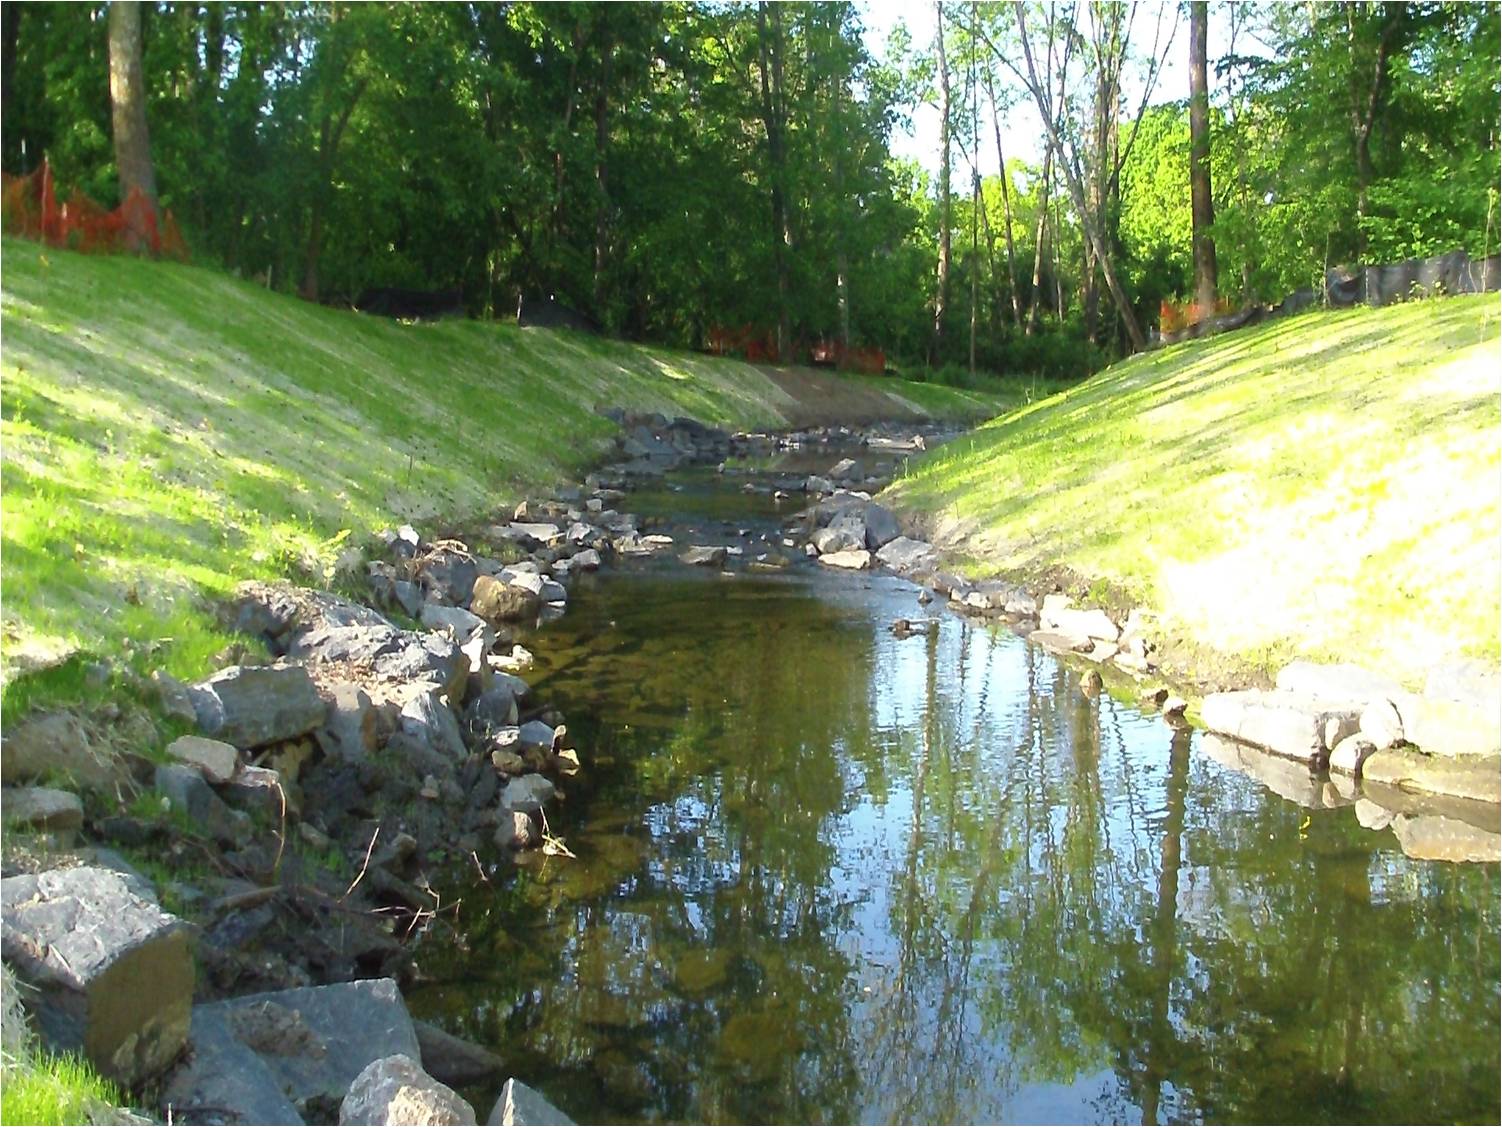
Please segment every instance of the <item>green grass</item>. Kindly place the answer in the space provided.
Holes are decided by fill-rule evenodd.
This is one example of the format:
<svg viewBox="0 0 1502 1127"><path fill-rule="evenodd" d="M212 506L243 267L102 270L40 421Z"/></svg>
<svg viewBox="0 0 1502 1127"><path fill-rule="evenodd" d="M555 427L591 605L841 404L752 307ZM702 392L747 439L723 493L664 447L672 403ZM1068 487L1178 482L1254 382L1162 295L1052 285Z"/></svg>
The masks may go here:
<svg viewBox="0 0 1502 1127"><path fill-rule="evenodd" d="M1362 661L1419 686L1433 662L1463 655L1497 660L1502 549L1497 298L1492 295L1308 315L1133 357L1056 397L1013 411L940 451L892 489L900 505L932 513L959 554L1024 578L1058 564L1168 614L1166 627L1215 650L1271 667L1292 656Z"/></svg>
<svg viewBox="0 0 1502 1127"><path fill-rule="evenodd" d="M15 1064L7 1066L0 1098L0 1124L55 1125L89 1123L91 1111L122 1106L123 1097L115 1085L101 1077L88 1063L73 1055L57 1055L29 1048Z"/></svg>
<svg viewBox="0 0 1502 1127"><path fill-rule="evenodd" d="M0 444L3 448L4 669L7 698L16 672L79 650L195 678L230 639L215 629L209 604L243 579L294 576L326 581L343 541L407 519L428 531L493 512L577 474L606 451L616 428L594 410L605 406L683 414L721 425L775 427L801 418L796 384L735 361L506 325L471 322L407 325L309 305L208 270L120 257L85 257L6 239L1 303ZM825 385L899 412L985 417L1001 405L995 396L855 377Z"/></svg>

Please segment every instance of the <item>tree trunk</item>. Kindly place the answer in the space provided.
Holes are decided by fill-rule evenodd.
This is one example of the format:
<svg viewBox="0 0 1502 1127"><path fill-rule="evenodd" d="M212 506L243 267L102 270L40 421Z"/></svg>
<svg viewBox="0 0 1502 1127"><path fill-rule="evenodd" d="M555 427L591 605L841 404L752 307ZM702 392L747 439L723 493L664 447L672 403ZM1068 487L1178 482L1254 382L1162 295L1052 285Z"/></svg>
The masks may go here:
<svg viewBox="0 0 1502 1127"><path fill-rule="evenodd" d="M1014 243L1012 229L1012 210L1010 201L1009 180L1006 169L999 127L999 114L990 70L988 65L986 76L987 91L993 112L993 128L1000 172L1005 227L1004 233L1007 261L1008 286L1010 291L1014 325L1021 325L1021 304L1016 281Z"/></svg>
<svg viewBox="0 0 1502 1127"><path fill-rule="evenodd" d="M139 214L133 209L128 212L132 227L127 236L136 249L146 249L155 230L157 197L146 116L146 90L143 70L140 6L136 0L114 0L109 7L108 27L110 92L114 145L122 203L137 191L147 204L146 215Z"/></svg>
<svg viewBox="0 0 1502 1127"><path fill-rule="evenodd" d="M1030 337L1038 327L1042 287L1041 270L1043 261L1045 233L1047 229L1048 207L1053 154L1051 146L1046 145L1043 170L1039 190L1035 228L1035 250L1031 284L1030 306L1024 333Z"/></svg>
<svg viewBox="0 0 1502 1127"><path fill-rule="evenodd" d="M761 89L764 126L767 134L771 180L771 200L774 260L778 299L777 351L779 360L785 362L790 352L789 269L787 254L791 233L785 190L785 160L783 126L783 72L780 5L762 0L757 11ZM768 32L768 15L772 26Z"/></svg>
<svg viewBox="0 0 1502 1127"><path fill-rule="evenodd" d="M1214 222L1214 213L1210 164L1210 130L1207 73L1207 0L1190 0L1190 97L1189 114L1191 138L1191 156L1190 165L1195 291L1198 319L1213 317L1218 287L1216 252L1211 230Z"/></svg>
<svg viewBox="0 0 1502 1127"><path fill-rule="evenodd" d="M603 320L604 284L608 239L608 214L607 151L609 139L608 112L608 87L611 79L613 47L609 33L605 31L602 35L602 69L594 105L597 197L596 203L593 274L593 298L595 315Z"/></svg>
<svg viewBox="0 0 1502 1127"><path fill-rule="evenodd" d="M944 322L947 310L952 253L951 216L950 106L949 77L945 47L942 1L935 0L936 46L939 73L939 100L941 157L939 191L939 247L934 308L934 322L930 357L931 363L938 363L943 338Z"/></svg>
<svg viewBox="0 0 1502 1127"><path fill-rule="evenodd" d="M1384 0L1382 17L1383 23L1378 41L1371 82L1364 100L1352 107L1352 125L1355 148L1358 194L1357 203L1358 229L1368 210L1368 190L1376 175L1370 152L1370 140L1375 122L1382 109L1388 85L1388 64L1404 9L1403 0ZM1363 249L1366 240L1363 232L1361 238ZM1348 20L1354 18L1348 11Z"/></svg>

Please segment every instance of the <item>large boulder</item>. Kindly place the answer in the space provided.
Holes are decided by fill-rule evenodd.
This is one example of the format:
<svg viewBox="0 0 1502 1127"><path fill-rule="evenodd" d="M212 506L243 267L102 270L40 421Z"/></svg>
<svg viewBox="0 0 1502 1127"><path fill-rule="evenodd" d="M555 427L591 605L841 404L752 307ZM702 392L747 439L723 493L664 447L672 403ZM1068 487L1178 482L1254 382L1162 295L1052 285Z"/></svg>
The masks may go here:
<svg viewBox="0 0 1502 1127"><path fill-rule="evenodd" d="M838 517L827 526L816 531L813 537L813 543L816 549L821 555L847 551L862 550L866 548L867 532L865 524L858 515L851 513Z"/></svg>
<svg viewBox="0 0 1502 1127"><path fill-rule="evenodd" d="M30 717L14 724L7 724L0 752L0 781L7 785L63 777L85 787L105 787L116 778L118 771L108 754L94 747L88 732L81 721L71 713L59 712Z"/></svg>
<svg viewBox="0 0 1502 1127"><path fill-rule="evenodd" d="M78 867L0 880L0 955L37 991L33 1004L39 1028L53 1048L81 1051L105 1075L131 1088L157 1075L181 1053L188 1031L195 972L187 932L181 922L135 892L122 874L103 868Z"/></svg>
<svg viewBox="0 0 1502 1127"><path fill-rule="evenodd" d="M487 1127L573 1127L574 1122L539 1093L516 1079L509 1079L487 1119Z"/></svg>
<svg viewBox="0 0 1502 1127"><path fill-rule="evenodd" d="M1204 725L1211 731L1255 745L1277 754L1312 764L1323 763L1330 749L1340 740L1356 731L1362 708L1361 702L1347 703L1293 693L1248 690L1207 695L1202 703L1200 713Z"/></svg>
<svg viewBox="0 0 1502 1127"><path fill-rule="evenodd" d="M200 731L238 747L250 749L294 738L312 731L324 722L326 708L305 668L294 665L231 666L190 687Z"/></svg>
<svg viewBox="0 0 1502 1127"><path fill-rule="evenodd" d="M865 508L865 546L872 551L877 551L900 536L901 532L896 516L891 510L880 504L872 502Z"/></svg>
<svg viewBox="0 0 1502 1127"><path fill-rule="evenodd" d="M883 545L874 555L878 562L894 571L905 574L933 564L938 554L931 544L924 541L899 536Z"/></svg>
<svg viewBox="0 0 1502 1127"><path fill-rule="evenodd" d="M271 1123L331 1122L350 1087L370 1063L399 1054L415 1060L420 1052L413 1026L394 980L378 979L252 995L193 1007L191 1037L194 1052L190 1062L171 1077L162 1100L178 1107L218 1109L218 1122Z"/></svg>
<svg viewBox="0 0 1502 1127"><path fill-rule="evenodd" d="M421 624L428 629L447 634L457 643L462 644L473 636L486 630L486 621L480 616L460 607L429 603L422 608L420 616Z"/></svg>
<svg viewBox="0 0 1502 1127"><path fill-rule="evenodd" d="M1049 595L1044 598L1040 613L1040 624L1042 628L1071 636L1116 643L1121 635L1121 630L1104 611L1097 609L1084 610L1071 607L1067 596Z"/></svg>
<svg viewBox="0 0 1502 1127"><path fill-rule="evenodd" d="M340 1105L339 1125L351 1125L474 1125L476 1120L473 1108L450 1088L430 1076L410 1057L399 1054L371 1062L355 1079Z"/></svg>
<svg viewBox="0 0 1502 1127"><path fill-rule="evenodd" d="M289 646L288 655L296 660L316 664L348 665L368 671L374 679L390 683L426 680L437 683L456 696L463 692L469 673L469 661L452 640L432 632L401 630L388 625L373 627L321 627L297 635Z"/></svg>
<svg viewBox="0 0 1502 1127"><path fill-rule="evenodd" d="M542 601L538 593L518 585L509 584L493 576L480 576L475 582L470 608L475 615L492 622L513 622L535 617Z"/></svg>
<svg viewBox="0 0 1502 1127"><path fill-rule="evenodd" d="M1499 724L1498 701L1483 702L1405 693L1397 696L1393 702L1401 719L1401 727L1405 740L1432 754L1456 757L1494 757L1502 753L1502 728Z"/></svg>

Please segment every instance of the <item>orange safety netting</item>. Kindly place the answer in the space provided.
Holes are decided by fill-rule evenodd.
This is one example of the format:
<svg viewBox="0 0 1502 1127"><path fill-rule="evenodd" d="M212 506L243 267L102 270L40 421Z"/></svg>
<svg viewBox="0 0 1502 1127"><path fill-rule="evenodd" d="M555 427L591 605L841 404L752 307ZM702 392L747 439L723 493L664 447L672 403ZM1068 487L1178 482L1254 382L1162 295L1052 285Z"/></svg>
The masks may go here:
<svg viewBox="0 0 1502 1127"><path fill-rule="evenodd" d="M1165 334L1178 332L1209 318L1230 312L1233 304L1227 299L1221 298L1216 301L1214 309L1206 310L1197 302L1189 302L1179 303L1164 299L1160 305L1160 331Z"/></svg>
<svg viewBox="0 0 1502 1127"><path fill-rule="evenodd" d="M6 234L32 239L54 247L90 253L140 252L187 262L189 256L188 248L170 210L158 216L155 208L139 189L133 189L119 208L108 211L75 189L63 205L57 201L55 180L49 162L44 160L39 169L22 177L0 173L0 224Z"/></svg>

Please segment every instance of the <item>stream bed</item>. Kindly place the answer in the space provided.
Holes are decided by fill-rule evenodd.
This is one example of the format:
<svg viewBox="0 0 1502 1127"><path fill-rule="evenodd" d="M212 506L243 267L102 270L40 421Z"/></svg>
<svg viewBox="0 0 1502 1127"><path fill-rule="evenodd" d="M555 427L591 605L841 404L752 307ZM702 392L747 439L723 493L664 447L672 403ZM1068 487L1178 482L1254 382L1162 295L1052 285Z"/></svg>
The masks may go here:
<svg viewBox="0 0 1502 1127"><path fill-rule="evenodd" d="M413 1012L499 1052L511 1070L580 1122L1496 1122L1499 1116L1499 867L1408 859L1391 833L1363 828L1351 807L1308 809L1204 754L1200 736L1103 694L1086 696L1080 673L1005 629L918 603L918 587L891 575L830 572L801 562L783 571L751 570L756 554L781 547L779 524L799 503L743 490L754 476L685 470L627 502L682 544L746 544L726 574L654 558L582 579L564 616L535 635L534 692L563 711L584 766L549 823L576 858L531 856L514 872L463 887L457 930L435 929L416 948L422 983L407 992ZM895 619L932 620L913 637L893 636ZM795 458L766 472L807 469Z"/></svg>

